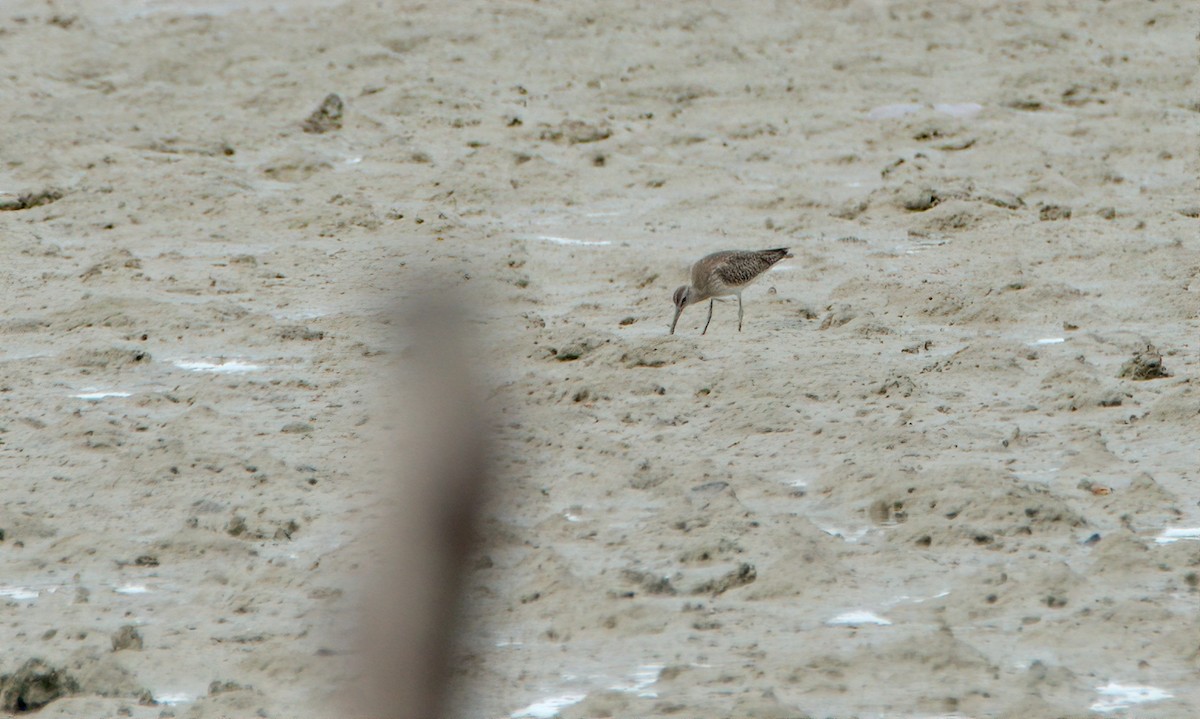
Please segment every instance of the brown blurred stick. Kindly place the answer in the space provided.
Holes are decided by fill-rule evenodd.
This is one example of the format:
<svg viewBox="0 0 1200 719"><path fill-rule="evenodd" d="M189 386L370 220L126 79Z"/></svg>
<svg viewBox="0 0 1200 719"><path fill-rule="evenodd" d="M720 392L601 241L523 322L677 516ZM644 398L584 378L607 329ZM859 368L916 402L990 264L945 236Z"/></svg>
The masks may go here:
<svg viewBox="0 0 1200 719"><path fill-rule="evenodd" d="M362 628L365 638L367 713L373 718L434 719L444 714L449 673L448 664L455 631L463 569L470 548L476 510L488 476L485 424L470 365L479 356L472 351L463 314L451 302L426 302L409 314L404 326L411 346L401 355L403 380L400 384L402 445L412 449L412 454L399 458L398 511L384 530L382 560L369 583L369 598Z"/></svg>

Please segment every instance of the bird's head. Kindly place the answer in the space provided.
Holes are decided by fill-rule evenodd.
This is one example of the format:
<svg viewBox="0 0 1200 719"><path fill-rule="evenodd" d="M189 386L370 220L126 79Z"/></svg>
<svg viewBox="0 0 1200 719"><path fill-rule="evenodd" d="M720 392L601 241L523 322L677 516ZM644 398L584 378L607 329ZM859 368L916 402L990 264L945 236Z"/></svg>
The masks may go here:
<svg viewBox="0 0 1200 719"><path fill-rule="evenodd" d="M673 334L679 317L684 308L691 302L691 288L687 285L679 287L674 293L673 300L675 308L675 313L669 334Z"/></svg>

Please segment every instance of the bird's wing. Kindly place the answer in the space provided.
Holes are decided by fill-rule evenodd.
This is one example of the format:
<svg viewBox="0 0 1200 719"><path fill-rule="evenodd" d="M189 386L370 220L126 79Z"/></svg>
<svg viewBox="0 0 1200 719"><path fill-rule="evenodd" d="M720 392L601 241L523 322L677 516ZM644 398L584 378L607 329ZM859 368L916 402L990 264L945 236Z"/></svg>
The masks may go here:
<svg viewBox="0 0 1200 719"><path fill-rule="evenodd" d="M726 285L734 287L747 284L767 270L786 255L786 251L780 253L771 252L731 252L714 266L714 273L719 280Z"/></svg>

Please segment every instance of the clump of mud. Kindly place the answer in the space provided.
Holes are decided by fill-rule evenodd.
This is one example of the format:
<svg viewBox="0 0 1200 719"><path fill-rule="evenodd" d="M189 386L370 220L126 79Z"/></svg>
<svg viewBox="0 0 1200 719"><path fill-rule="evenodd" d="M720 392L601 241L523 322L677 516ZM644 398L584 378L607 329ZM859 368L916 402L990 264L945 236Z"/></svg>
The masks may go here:
<svg viewBox="0 0 1200 719"><path fill-rule="evenodd" d="M563 121L558 127L547 127L540 133L539 138L544 141L561 142L572 145L598 142L609 138L612 134L611 128L604 124L593 124L578 120Z"/></svg>
<svg viewBox="0 0 1200 719"><path fill-rule="evenodd" d="M753 583L757 578L757 571L753 564L742 563L735 569L717 578L705 582L692 589L692 594L709 594L715 597L731 589Z"/></svg>
<svg viewBox="0 0 1200 719"><path fill-rule="evenodd" d="M0 199L0 211L16 211L34 208L52 203L62 198L64 194L60 189L49 188L39 191L21 194L15 198Z"/></svg>
<svg viewBox="0 0 1200 719"><path fill-rule="evenodd" d="M1152 345L1147 345L1145 349L1138 352L1129 360L1123 364L1118 377L1121 378L1141 381L1169 377L1170 373L1164 367L1161 353Z"/></svg>
<svg viewBox="0 0 1200 719"><path fill-rule="evenodd" d="M342 128L344 109L344 104L341 98L336 94L330 93L303 123L301 128L308 133L321 134Z"/></svg>
<svg viewBox="0 0 1200 719"><path fill-rule="evenodd" d="M80 689L77 681L61 668L50 666L41 659L33 658L27 661L13 674L0 676L0 711L7 713L18 713L35 711L62 697L77 693Z"/></svg>
<svg viewBox="0 0 1200 719"><path fill-rule="evenodd" d="M115 369L148 362L152 359L149 353L139 347L79 347L64 355L64 358L74 366L87 369Z"/></svg>
<svg viewBox="0 0 1200 719"><path fill-rule="evenodd" d="M111 658L86 650L78 653L63 666L54 666L39 658L29 658L14 673L0 676L0 711L6 715L37 711L61 698L77 695L91 695L105 697L129 697L144 705L152 705L154 701L149 691L142 687L128 670Z"/></svg>
<svg viewBox="0 0 1200 719"><path fill-rule="evenodd" d="M1068 206L1053 204L1048 204L1040 207L1039 212L1039 219L1042 221L1054 221L1069 220L1072 215L1072 209Z"/></svg>
<svg viewBox="0 0 1200 719"><path fill-rule="evenodd" d="M138 651L142 650L144 645L142 637L135 626L131 625L124 625L116 632L111 637L112 650L115 652L126 650L133 650Z"/></svg>

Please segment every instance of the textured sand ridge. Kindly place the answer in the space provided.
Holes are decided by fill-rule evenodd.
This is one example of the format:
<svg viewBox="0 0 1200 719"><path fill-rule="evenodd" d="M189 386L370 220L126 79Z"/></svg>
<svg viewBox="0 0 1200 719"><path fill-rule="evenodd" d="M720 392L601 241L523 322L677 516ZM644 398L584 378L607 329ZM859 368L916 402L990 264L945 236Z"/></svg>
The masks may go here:
<svg viewBox="0 0 1200 719"><path fill-rule="evenodd" d="M1197 487L1200 104L1195 68L1196 9L1184 1L677 3L594 2L56 2L0 3L0 169L2 444L0 710L45 707L39 716L338 716L337 686L350 672L355 577L384 555L361 531L388 510L386 480L370 447L390 430L374 403L392 344L386 306L430 280L474 292L501 473L467 586L469 626L457 663L463 717L687 717L1193 717L1200 709L1200 541ZM795 253L745 293L746 330L736 333L736 303L720 303L703 338L704 307L687 310L670 338L671 294L693 261L714 250L784 247Z"/></svg>

